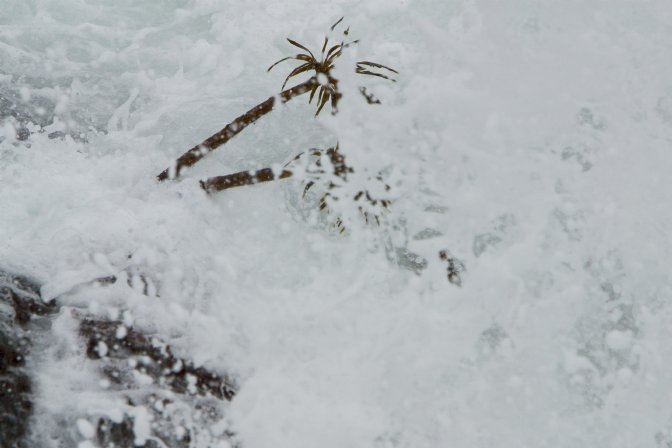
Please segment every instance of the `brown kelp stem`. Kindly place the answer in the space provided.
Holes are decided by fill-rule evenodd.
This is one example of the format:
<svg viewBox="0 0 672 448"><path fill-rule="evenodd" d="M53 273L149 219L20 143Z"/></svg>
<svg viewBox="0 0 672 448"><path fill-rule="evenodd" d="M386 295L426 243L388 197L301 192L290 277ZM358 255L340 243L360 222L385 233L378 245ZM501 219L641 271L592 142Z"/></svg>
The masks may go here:
<svg viewBox="0 0 672 448"><path fill-rule="evenodd" d="M315 170L311 171L306 171L310 174L320 176L325 174L320 157L324 154L329 157L333 170L333 174L344 179L347 174L353 172L352 168L345 163L345 157L338 150L338 145L334 148L330 148L324 151L319 149L313 148L305 152L300 153L279 172L271 168L266 168L250 171L242 171L237 173L209 178L200 182L201 186L206 192L211 193L225 190L230 188L283 179L288 178L293 176L293 172L289 167L291 163L298 160L305 155L309 154L318 158L315 162ZM314 181L310 179L306 184L306 191L313 185Z"/></svg>
<svg viewBox="0 0 672 448"><path fill-rule="evenodd" d="M161 181L178 178L183 168L192 166L210 152L229 141L233 137L239 133L249 125L253 123L266 114L273 110L276 104L276 98L279 98L281 103L285 103L294 98L310 91L319 84L315 76L305 82L286 90L282 91L279 95L270 97L244 114L238 117L218 132L186 152L175 161L174 168L167 168L156 177Z"/></svg>
<svg viewBox="0 0 672 448"><path fill-rule="evenodd" d="M293 171L285 169L276 174L272 168L264 168L256 171L244 171L232 174L222 176L212 177L200 182L202 188L209 193L216 192L236 187L258 183L272 181L278 179L283 179L293 176Z"/></svg>

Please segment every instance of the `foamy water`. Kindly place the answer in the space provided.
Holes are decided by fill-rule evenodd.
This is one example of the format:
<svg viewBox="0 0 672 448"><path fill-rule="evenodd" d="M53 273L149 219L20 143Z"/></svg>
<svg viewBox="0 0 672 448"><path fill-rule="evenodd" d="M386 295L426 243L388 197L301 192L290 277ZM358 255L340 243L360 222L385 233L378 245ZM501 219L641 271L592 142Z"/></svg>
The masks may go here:
<svg viewBox="0 0 672 448"><path fill-rule="evenodd" d="M141 405L130 412L121 397L102 387L95 362L85 358L71 310L127 320L138 328L164 336L180 355L237 379L240 389L234 401L219 408L223 418L192 445L229 444L228 431L243 448L292 447L664 447L672 442L672 385L670 241L672 214L669 205L672 129L672 8L664 1L561 2L397 1L216 1L3 0L0 17L0 269L26 274L41 282L43 298L55 297L64 308L32 360L37 389L34 430L44 447L85 443L97 418L132 412L140 434L148 431ZM284 164L306 149L338 143L355 169L351 189L366 188L365 179L383 171L395 199L380 227L363 225L355 206L339 205L350 226L341 236L307 217L297 182L254 185L207 197L197 182L204 177ZM329 26L343 14L360 44L344 55L336 71L345 94L338 115L313 118L315 108L302 97L271 113L186 173L180 181L159 184L154 178L176 157L279 89L292 64L265 72L271 63L295 52L286 36L318 49ZM357 60L379 61L399 70L398 83L359 78L348 68ZM77 286L96 278L123 272L151 279L151 294L120 282L112 287ZM446 249L466 266L461 288L449 283L438 251ZM363 83L383 101L370 107L356 91ZM427 261L419 275L401 253Z"/></svg>

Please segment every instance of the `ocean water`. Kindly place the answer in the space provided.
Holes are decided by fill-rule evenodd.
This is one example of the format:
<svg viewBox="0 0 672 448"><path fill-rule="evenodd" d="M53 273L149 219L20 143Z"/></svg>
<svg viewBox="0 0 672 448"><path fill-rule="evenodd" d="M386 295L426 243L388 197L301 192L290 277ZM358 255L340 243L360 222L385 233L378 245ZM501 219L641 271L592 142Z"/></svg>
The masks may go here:
<svg viewBox="0 0 672 448"><path fill-rule="evenodd" d="M131 393L139 401L130 408L124 394L109 388L77 335L77 314L122 320L128 325L161 337L182 357L236 379L239 389L232 402L216 404L217 418L204 424L187 404L172 430L176 438L192 423L199 435L182 446L301 447L667 447L672 445L672 324L672 210L669 205L672 162L672 7L666 0L604 2L403 0L246 2L209 0L2 0L0 7L0 270L27 275L42 285L42 297L62 305L47 334L39 336L29 365L36 385L32 446L95 446L91 430L102 417L132 420L138 444L151 440L152 414L142 393L163 393L150 384ZM155 177L179 155L279 90L293 63L266 70L272 63L299 50L286 41L287 36L318 51L330 26L343 15L357 44L345 51L334 71L343 93L338 114L321 113L302 96L275 110L185 173L180 180L158 183ZM255 185L206 196L197 182L206 177L284 164L310 148L326 148L337 144L355 171L325 216L315 196L302 198L304 183L291 180ZM364 222L354 197L358 191L380 192L379 174L390 187L391 207L377 210L380 223ZM362 59L395 67L397 82L356 75L352 69ZM448 281L443 249L463 267L459 285ZM106 287L91 285L91 280L113 274L130 280ZM369 106L357 91L363 85L383 103ZM339 215L348 227L342 235L329 224Z"/></svg>

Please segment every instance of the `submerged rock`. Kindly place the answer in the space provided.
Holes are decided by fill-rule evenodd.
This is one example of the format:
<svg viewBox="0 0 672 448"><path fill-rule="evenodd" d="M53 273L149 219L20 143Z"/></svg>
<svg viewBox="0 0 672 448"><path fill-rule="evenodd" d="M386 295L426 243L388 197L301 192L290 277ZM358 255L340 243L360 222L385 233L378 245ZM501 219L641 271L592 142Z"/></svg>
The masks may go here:
<svg viewBox="0 0 672 448"><path fill-rule="evenodd" d="M31 330L29 326L32 319L55 312L54 304L46 304L41 301L38 287L26 278L12 275L0 271L0 446L10 448L31 446L26 439L29 433L29 423L33 408L33 385L26 367L26 359L29 354L31 345Z"/></svg>
<svg viewBox="0 0 672 448"><path fill-rule="evenodd" d="M51 329L51 316L61 310L54 301L45 304L40 297L38 285L23 277L0 271L0 448L34 448L52 444L56 436L59 446L71 446L77 442L77 427L80 436L105 448L158 447L185 448L197 446L208 446L215 441L225 439L229 441L232 435L223 428L213 433L212 426L223 420L221 404L231 400L237 389L232 379L195 365L188 359L174 355L172 349L156 335L147 335L118 321L102 319L73 310L73 314L79 321L79 337L88 359L94 363L101 379L107 382L111 398L121 398L125 404L122 421L110 419L104 413L94 412L85 418L79 415L58 415L58 434L40 434L36 425L31 431L30 423L34 421L33 411L39 404L39 396L35 396L34 376L30 368L45 362L29 362L31 347L39 348L50 339L47 334Z"/></svg>

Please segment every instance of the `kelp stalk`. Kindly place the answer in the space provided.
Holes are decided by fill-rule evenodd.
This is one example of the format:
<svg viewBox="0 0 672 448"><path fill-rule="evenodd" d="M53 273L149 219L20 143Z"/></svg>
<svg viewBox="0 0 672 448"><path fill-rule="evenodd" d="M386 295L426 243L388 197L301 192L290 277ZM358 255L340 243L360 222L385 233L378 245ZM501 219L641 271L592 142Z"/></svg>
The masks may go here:
<svg viewBox="0 0 672 448"><path fill-rule="evenodd" d="M244 114L238 117L218 132L187 151L175 161L174 166L166 169L157 176L159 181L178 178L185 167L190 167L196 163L209 153L226 143L233 137L250 125L268 113L273 110L278 100L283 104L296 97L311 91L314 87L319 85L316 77L313 77L303 83L283 91L279 94L271 97L254 107Z"/></svg>

